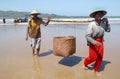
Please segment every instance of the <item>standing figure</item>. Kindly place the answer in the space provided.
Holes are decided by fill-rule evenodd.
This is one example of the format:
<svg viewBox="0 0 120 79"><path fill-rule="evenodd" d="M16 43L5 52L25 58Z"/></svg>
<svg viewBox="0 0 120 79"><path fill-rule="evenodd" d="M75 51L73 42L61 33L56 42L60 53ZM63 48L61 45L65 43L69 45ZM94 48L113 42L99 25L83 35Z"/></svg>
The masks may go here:
<svg viewBox="0 0 120 79"><path fill-rule="evenodd" d="M49 24L51 18L49 17L47 22L45 22L42 20L43 19L37 16L40 14L37 10L34 10L30 13L31 17L31 18L28 22L27 32L26 35L26 40L28 40L28 35L30 38L30 42L33 52L34 56L35 54L39 55L40 48L41 38L41 34L40 25L42 24L46 26Z"/></svg>
<svg viewBox="0 0 120 79"><path fill-rule="evenodd" d="M3 22L5 25L6 21L6 20L7 19L3 18Z"/></svg>
<svg viewBox="0 0 120 79"><path fill-rule="evenodd" d="M98 73L98 70L101 64L103 58L104 48L103 39L105 30L106 32L110 32L110 26L107 18L102 18L107 12L103 10L97 10L93 12L90 14L90 17L94 18L95 20L90 23L88 27L86 37L89 48L89 55L86 59L85 57L84 64L84 69L88 69L88 65L92 63L93 62L95 62L94 68L94 72L99 76L101 75L99 71Z"/></svg>

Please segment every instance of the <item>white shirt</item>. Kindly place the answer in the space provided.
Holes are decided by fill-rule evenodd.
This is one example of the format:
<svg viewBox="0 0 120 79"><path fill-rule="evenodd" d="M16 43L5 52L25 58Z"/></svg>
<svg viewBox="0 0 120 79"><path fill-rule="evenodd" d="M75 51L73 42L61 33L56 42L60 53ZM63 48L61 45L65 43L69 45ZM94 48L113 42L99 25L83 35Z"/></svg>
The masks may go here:
<svg viewBox="0 0 120 79"><path fill-rule="evenodd" d="M103 38L105 30L106 32L110 32L110 25L107 25L103 22L105 21L101 21L100 25L95 21L94 21L90 23L87 30L86 37L87 41L93 44L95 44L95 40L94 39L95 37L99 37Z"/></svg>

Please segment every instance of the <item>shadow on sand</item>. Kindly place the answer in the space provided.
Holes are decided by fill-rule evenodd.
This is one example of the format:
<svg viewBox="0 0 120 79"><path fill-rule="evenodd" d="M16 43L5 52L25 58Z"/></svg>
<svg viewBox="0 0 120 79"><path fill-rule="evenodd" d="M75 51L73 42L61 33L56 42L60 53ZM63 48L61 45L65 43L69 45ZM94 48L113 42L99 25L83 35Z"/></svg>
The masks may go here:
<svg viewBox="0 0 120 79"><path fill-rule="evenodd" d="M82 57L74 56L68 56L70 57L66 57L59 61L59 65L60 64L72 67L73 66L79 63L82 59Z"/></svg>
<svg viewBox="0 0 120 79"><path fill-rule="evenodd" d="M104 70L106 66L107 65L111 63L112 62L103 60L100 67L98 71L100 71L98 72L104 71Z"/></svg>
<svg viewBox="0 0 120 79"><path fill-rule="evenodd" d="M111 63L112 62L108 61L103 60L98 71L100 71L98 72L104 71L104 70L106 66L106 65ZM89 67L90 71L91 69L92 71L95 64L94 62L91 66L93 67Z"/></svg>
<svg viewBox="0 0 120 79"><path fill-rule="evenodd" d="M39 54L39 57L43 57L49 55L53 53L53 50L48 50L50 51L43 52Z"/></svg>

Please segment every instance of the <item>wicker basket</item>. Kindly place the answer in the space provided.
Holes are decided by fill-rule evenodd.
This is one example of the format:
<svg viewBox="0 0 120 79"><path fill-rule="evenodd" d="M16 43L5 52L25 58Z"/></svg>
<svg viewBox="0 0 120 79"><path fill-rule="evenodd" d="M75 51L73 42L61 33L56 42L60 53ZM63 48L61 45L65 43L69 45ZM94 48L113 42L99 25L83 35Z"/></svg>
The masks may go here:
<svg viewBox="0 0 120 79"><path fill-rule="evenodd" d="M75 53L76 51L76 38L73 36L68 36L66 37L54 37L53 44L54 54L58 56L66 57L71 55Z"/></svg>

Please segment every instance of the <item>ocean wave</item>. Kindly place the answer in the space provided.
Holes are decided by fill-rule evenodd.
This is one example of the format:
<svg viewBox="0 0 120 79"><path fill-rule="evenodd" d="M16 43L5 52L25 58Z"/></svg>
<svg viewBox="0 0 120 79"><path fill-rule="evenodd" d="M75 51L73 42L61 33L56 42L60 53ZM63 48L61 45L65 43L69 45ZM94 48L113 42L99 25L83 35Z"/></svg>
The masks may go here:
<svg viewBox="0 0 120 79"><path fill-rule="evenodd" d="M51 19L50 25L51 24L87 24L94 19L92 18L56 18L54 19L55 18ZM108 18L109 22L109 23L118 24L120 23L120 18ZM6 19L6 24L4 24L5 25L14 25L14 19ZM3 23L3 21L4 20L0 19L0 25L3 25ZM28 23L17 23L17 24L21 25L25 25Z"/></svg>

